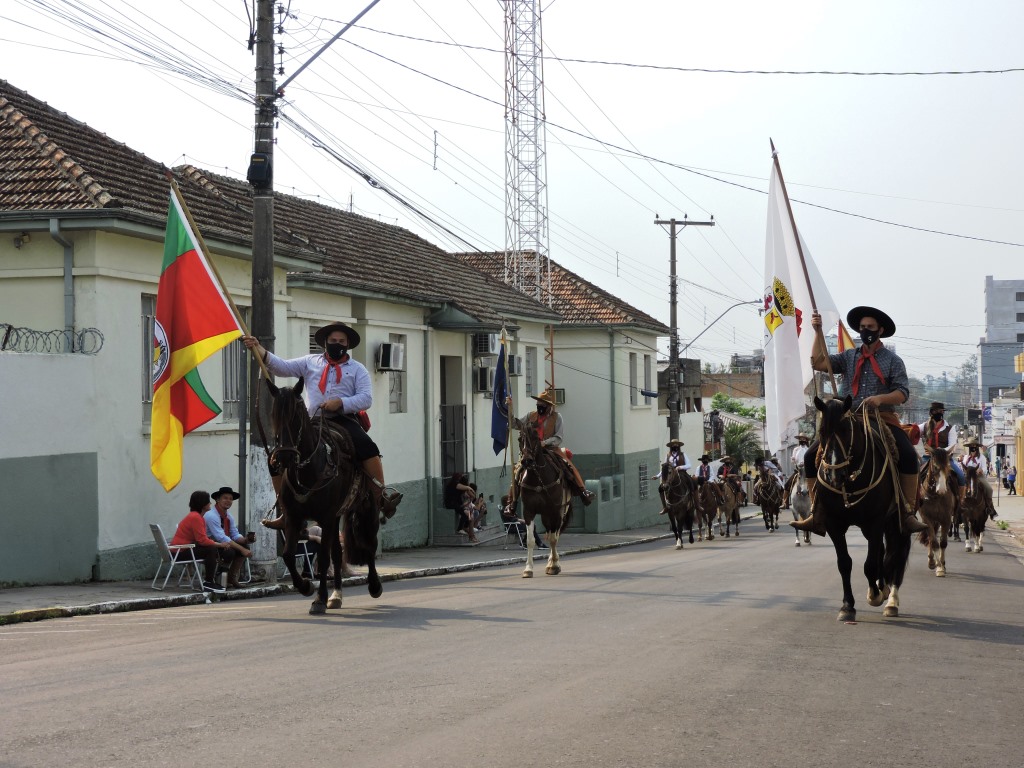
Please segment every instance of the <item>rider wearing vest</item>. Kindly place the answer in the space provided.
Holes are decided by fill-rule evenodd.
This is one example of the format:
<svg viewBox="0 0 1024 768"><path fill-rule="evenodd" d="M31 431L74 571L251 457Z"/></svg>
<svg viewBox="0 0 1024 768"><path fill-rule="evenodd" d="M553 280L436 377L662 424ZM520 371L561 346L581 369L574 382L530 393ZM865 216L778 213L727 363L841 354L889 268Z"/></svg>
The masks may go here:
<svg viewBox="0 0 1024 768"><path fill-rule="evenodd" d="M980 487L980 491L985 503L986 511L991 519L995 519L997 514L992 503L992 489L987 480L987 458L981 453L979 444L975 439L965 444L969 452L962 460L963 465L965 469L976 468L975 481ZM968 492L972 493L976 492L974 488L967 488L966 481L964 486L961 490L961 500Z"/></svg>
<svg viewBox="0 0 1024 768"><path fill-rule="evenodd" d="M705 453L700 458L701 465L698 469L697 476L697 482L699 488L701 486L706 482L711 480L711 470L710 465L711 457Z"/></svg>
<svg viewBox="0 0 1024 768"><path fill-rule="evenodd" d="M344 430L351 439L357 459L371 480L370 488L377 506L386 521L393 516L402 497L399 492L385 493L384 473L379 449L360 424L357 414L370 408L372 401L371 379L365 366L350 357L349 352L360 344L360 335L345 323L333 323L317 330L314 339L325 350L323 354L313 354L291 359L283 359L265 349L254 336L242 336L245 346L263 358L271 374L304 379L304 392L310 417L321 416L336 430ZM272 521L263 521L268 528L283 528L282 517ZM280 492L281 477L273 477L275 491Z"/></svg>
<svg viewBox="0 0 1024 768"><path fill-rule="evenodd" d="M798 445L792 449L791 456L791 463L793 471L790 477L786 482L784 491L783 502L783 508L789 508L793 489L804 467L804 463L809 443L809 437L802 433L797 435Z"/></svg>
<svg viewBox="0 0 1024 768"><path fill-rule="evenodd" d="M738 483L737 477L733 472L733 462L730 456L725 456L721 458L721 464L717 472L717 478L724 484L728 484L737 495L740 490Z"/></svg>
<svg viewBox="0 0 1024 768"><path fill-rule="evenodd" d="M830 364L832 372L842 375L839 397L852 396L854 409L878 409L881 418L889 428L896 445L900 488L906 504L902 511L903 530L913 533L928 530L915 516L919 479L917 454L900 423L894 407L906 403L909 398L909 380L904 362L881 342L882 338L892 337L896 326L887 314L873 307L859 306L849 311L847 319L850 329L858 329L862 343L859 348L846 350L837 354L829 354L825 345L820 314L813 312L810 323L815 332L811 364L815 370L828 371ZM812 502L812 513L809 518L788 523L799 530L808 530L818 535L825 535L825 513L815 501L818 440L809 447L805 460L807 486Z"/></svg>
<svg viewBox="0 0 1024 768"><path fill-rule="evenodd" d="M766 468L780 490L784 488L781 471L775 463L770 459L766 459L762 457L756 457L754 462L755 468L756 478L753 485L753 499L754 503L759 503L759 490L761 482L761 478L760 471L761 467Z"/></svg>
<svg viewBox="0 0 1024 768"><path fill-rule="evenodd" d="M965 479L964 470L958 461L953 460L953 454L958 442L958 431L956 426L944 421L944 414L945 408L943 403L935 401L929 407L929 420L918 425L924 445L934 448L941 448L947 450L950 455L950 466L954 474L953 481L954 486L952 490L957 504L959 506L960 488L964 487ZM926 452L922 459L922 469L928 466L931 456Z"/></svg>
<svg viewBox="0 0 1024 768"><path fill-rule="evenodd" d="M526 424L535 431L543 446L547 447L564 462L567 476L571 479L572 493L581 499L584 505L590 505L596 496L586 488L582 478L571 460L571 454L562 446L563 438L563 421L560 413L555 410L555 397L552 391L548 390L533 398L537 402L537 408L526 417Z"/></svg>
<svg viewBox="0 0 1024 768"><path fill-rule="evenodd" d="M665 445L669 449L664 463L677 470L685 486L692 492L693 488L693 481L688 472L691 468L689 460L682 450L683 442L677 439L673 439ZM664 482L659 485L659 493L662 503L662 511L658 514L667 514L668 506L665 495L666 488ZM653 480L662 476L660 472L649 478Z"/></svg>

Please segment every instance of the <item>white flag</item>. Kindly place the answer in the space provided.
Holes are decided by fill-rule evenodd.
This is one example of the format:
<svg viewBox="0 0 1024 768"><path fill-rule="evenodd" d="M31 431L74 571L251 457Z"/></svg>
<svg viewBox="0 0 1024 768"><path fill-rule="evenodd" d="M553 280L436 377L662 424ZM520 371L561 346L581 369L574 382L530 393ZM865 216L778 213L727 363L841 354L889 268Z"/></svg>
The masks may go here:
<svg viewBox="0 0 1024 768"><path fill-rule="evenodd" d="M765 287L763 308L766 409L766 436L770 450L774 453L794 442L798 429L797 420L804 417L806 405L805 389L814 376L810 360L815 335L810 326L810 316L814 306L797 245L797 229L789 214L782 178L773 162L769 191L765 267ZM852 346L852 341L840 320L839 312L816 267L805 242L800 238L805 265L825 332L838 328L840 350Z"/></svg>

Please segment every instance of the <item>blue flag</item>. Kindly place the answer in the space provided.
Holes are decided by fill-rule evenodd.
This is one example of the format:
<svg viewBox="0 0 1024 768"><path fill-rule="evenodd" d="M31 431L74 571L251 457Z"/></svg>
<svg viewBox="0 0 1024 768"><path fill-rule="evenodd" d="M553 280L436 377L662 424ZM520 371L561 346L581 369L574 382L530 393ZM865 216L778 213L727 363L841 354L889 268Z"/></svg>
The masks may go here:
<svg viewBox="0 0 1024 768"><path fill-rule="evenodd" d="M495 376L492 402L491 431L494 452L497 456L505 449L508 441L508 411L506 401L508 394L506 355L505 339L503 334Z"/></svg>

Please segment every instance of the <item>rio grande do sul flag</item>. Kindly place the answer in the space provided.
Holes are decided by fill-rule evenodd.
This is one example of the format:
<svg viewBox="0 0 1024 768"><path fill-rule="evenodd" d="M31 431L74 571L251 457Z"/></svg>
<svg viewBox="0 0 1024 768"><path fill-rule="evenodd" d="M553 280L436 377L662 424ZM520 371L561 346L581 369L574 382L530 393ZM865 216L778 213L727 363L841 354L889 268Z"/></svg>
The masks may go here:
<svg viewBox="0 0 1024 768"><path fill-rule="evenodd" d="M183 436L216 416L221 411L202 385L197 368L202 361L241 335L241 330L191 227L183 206L177 195L172 192L168 214L163 259L157 297L154 346L151 451L151 470L167 492L172 490L182 478Z"/></svg>
<svg viewBox="0 0 1024 768"><path fill-rule="evenodd" d="M815 335L810 326L811 313L815 307L822 318L822 329L827 334L836 329L839 351L853 346L850 336L843 325L837 308L791 216L781 172L776 161L771 172L768 207L765 266L765 286L763 310L766 413L766 437L770 450L775 453L794 441L799 429L797 421L805 416L806 404L805 389L812 381L811 353Z"/></svg>

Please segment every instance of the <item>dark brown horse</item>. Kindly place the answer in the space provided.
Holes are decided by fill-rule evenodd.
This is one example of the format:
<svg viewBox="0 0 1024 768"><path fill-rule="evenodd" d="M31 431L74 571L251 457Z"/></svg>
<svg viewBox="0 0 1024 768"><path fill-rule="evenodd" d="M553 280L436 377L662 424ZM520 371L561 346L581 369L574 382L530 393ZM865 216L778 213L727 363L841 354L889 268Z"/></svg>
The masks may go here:
<svg viewBox="0 0 1024 768"><path fill-rule="evenodd" d="M910 552L910 534L902 528L899 510L898 472L894 462L896 445L888 446L886 441L893 439L888 427L877 418L877 411L856 416L851 412L852 398L848 396L844 399L831 399L827 404L815 396L815 405L822 414L820 432L820 460L814 504L824 506L826 530L836 549L837 561L843 584L843 603L838 615L839 621L854 621L856 613L851 581L852 563L846 541L846 533L851 526L859 527L868 543L864 571L868 584L867 600L870 605L878 606L885 602L884 617L898 616L900 590Z"/></svg>
<svg viewBox="0 0 1024 768"><path fill-rule="evenodd" d="M675 540L675 550L683 549L683 531L688 531L689 543L694 544L693 526L697 507L695 489L695 481L682 470L672 467L667 462L662 465L661 477L665 506Z"/></svg>
<svg viewBox="0 0 1024 768"><path fill-rule="evenodd" d="M965 551L979 553L983 551L983 535L988 518L987 501L983 484L984 480L976 466L967 466L965 470L965 486L964 497L961 507L965 536Z"/></svg>
<svg viewBox="0 0 1024 768"><path fill-rule="evenodd" d="M570 482L566 475L567 469L561 457L543 446L535 430L525 420L515 419L513 425L519 432L520 463L514 476L513 497L522 500L523 510L523 519L527 526L527 559L522 578L533 578L533 566L535 518L539 515L545 527L549 553L545 572L549 575L558 575L561 570L557 549L558 539L571 520L572 498Z"/></svg>
<svg viewBox="0 0 1024 768"><path fill-rule="evenodd" d="M926 446L925 450L930 459L921 471L919 514L922 520L928 527L928 531L922 531L919 535L919 541L928 548L928 568L934 570L937 577L946 576L945 557L948 541L948 532L952 522L955 502L953 486L950 479L952 474L949 451L942 448Z"/></svg>
<svg viewBox="0 0 1024 768"><path fill-rule="evenodd" d="M779 486L774 476L763 464L758 470L758 486L756 497L762 512L764 522L767 530L771 532L778 530L778 522L782 500L783 489Z"/></svg>
<svg viewBox="0 0 1024 768"><path fill-rule="evenodd" d="M371 596L378 599L383 590L375 565L379 517L369 487L369 480L355 459L351 442L344 430L333 430L323 418L311 420L301 396L304 380L300 379L292 388L280 388L267 381L272 400L271 419L275 443L271 456L271 462L284 473L279 502L285 518L283 531L285 538L284 561L296 589L305 596L313 595L313 583L300 575L295 563L299 535L307 520L315 520L323 530L316 560L319 582L316 598L309 609L312 615L321 615L329 608L341 608L342 553L338 530L343 530L347 560L352 565L368 565L368 589ZM334 562L334 591L328 600L326 573Z"/></svg>
<svg viewBox="0 0 1024 768"><path fill-rule="evenodd" d="M741 492L735 486L732 481L719 479L716 483L716 488L720 500L717 516L719 536L730 537L730 527L735 524L735 535L739 537L739 529L740 517L739 508L741 501Z"/></svg>

